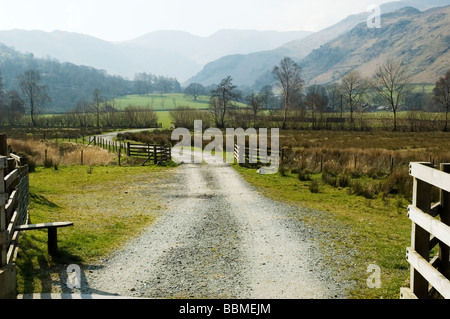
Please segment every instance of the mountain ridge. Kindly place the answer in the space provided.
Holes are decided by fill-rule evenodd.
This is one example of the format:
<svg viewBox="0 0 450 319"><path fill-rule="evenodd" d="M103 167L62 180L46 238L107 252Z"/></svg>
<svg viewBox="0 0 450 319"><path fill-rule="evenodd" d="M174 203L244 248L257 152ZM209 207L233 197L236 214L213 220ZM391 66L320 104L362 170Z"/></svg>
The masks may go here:
<svg viewBox="0 0 450 319"><path fill-rule="evenodd" d="M450 65L450 6L440 8L434 8L422 12L414 8L407 7L393 13L383 15L381 21L383 27L379 29L369 29L364 24L360 24L347 33L331 41L314 51L300 62L308 84L326 84L337 81L348 72L354 70L360 71L363 76L371 76L379 65L389 60L401 60L407 67L412 76L412 80L417 83L434 83L437 78L445 73Z"/></svg>
<svg viewBox="0 0 450 319"><path fill-rule="evenodd" d="M367 19L371 13L367 12L362 13L351 15L337 23L302 39L294 40L276 49L253 53L239 56L235 55L223 57L206 65L201 72L190 78L185 84L196 82L206 85L217 83L218 79L231 74L237 85L262 87L274 79L269 74L275 65L277 65L282 58L289 57L299 62L321 46L347 32L348 32L361 23L366 23ZM450 1L440 0L423 1L413 0L405 0L386 3L380 6L382 15L388 14L409 6L419 10L428 10L450 4ZM260 63L267 63L265 69Z"/></svg>

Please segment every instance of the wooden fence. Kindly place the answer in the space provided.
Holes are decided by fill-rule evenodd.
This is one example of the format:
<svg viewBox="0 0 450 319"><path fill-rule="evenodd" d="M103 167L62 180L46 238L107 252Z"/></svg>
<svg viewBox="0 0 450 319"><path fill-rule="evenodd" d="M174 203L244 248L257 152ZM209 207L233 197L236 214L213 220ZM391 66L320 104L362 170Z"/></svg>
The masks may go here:
<svg viewBox="0 0 450 319"><path fill-rule="evenodd" d="M127 153L127 148L128 144L126 143L121 142L113 141L97 136L93 136L92 138L88 136L88 145L94 145L109 151L110 152L118 153L124 151L122 152Z"/></svg>
<svg viewBox="0 0 450 319"><path fill-rule="evenodd" d="M252 147L246 146L245 147L235 143L234 150L234 158L238 164L247 164L251 165L266 164L270 163L274 156L279 155L281 162L285 156L284 155L284 150L280 148L276 154L272 151L266 150L265 154L261 155L260 149Z"/></svg>
<svg viewBox="0 0 450 319"><path fill-rule="evenodd" d="M449 248L450 242L450 164L440 164L440 170L435 168L431 163L410 163L410 174L413 178L413 203L408 208L408 215L412 222L411 247L407 248L407 259L410 264L410 288L401 288L400 295L401 299L409 299L450 298ZM440 190L440 201L432 206L431 191L434 186Z"/></svg>
<svg viewBox="0 0 450 319"><path fill-rule="evenodd" d="M148 162L151 162L156 165L156 164L166 162L171 160L171 145L152 145L146 144L148 145L138 144L132 144L128 142L126 148L127 156L131 157L146 158L142 165L144 165Z"/></svg>
<svg viewBox="0 0 450 319"><path fill-rule="evenodd" d="M29 191L28 167L26 159L9 152L5 135L0 135L0 298L16 298L16 271L14 262L16 258L18 249L18 241L19 233L16 229L16 227L27 223L28 217Z"/></svg>

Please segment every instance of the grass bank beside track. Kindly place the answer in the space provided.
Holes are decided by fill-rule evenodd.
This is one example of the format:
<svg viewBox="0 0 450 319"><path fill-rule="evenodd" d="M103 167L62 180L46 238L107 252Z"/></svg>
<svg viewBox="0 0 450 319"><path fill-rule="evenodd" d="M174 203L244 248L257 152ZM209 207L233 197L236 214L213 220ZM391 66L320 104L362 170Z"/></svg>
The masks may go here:
<svg viewBox="0 0 450 319"><path fill-rule="evenodd" d="M63 284L61 274L69 264L77 264L82 268L87 265L95 263L123 245L151 224L164 208L165 203L158 194L158 187L171 172L170 168L157 166L135 167L101 166L70 166L59 166L58 169L37 167L35 172L30 174L30 223L36 223L62 221L73 221L75 226L58 230L58 240L59 256L53 257L47 253L47 231L33 231L21 233L19 256L17 260L19 293L52 292L59 283Z"/></svg>
<svg viewBox="0 0 450 319"><path fill-rule="evenodd" d="M405 287L409 285L409 265L405 258L406 249L410 244L411 223L407 216L407 209L408 202L401 196L379 196L373 199L367 199L361 196L349 194L348 188L336 188L321 182L321 174L313 174L310 180L319 182L321 190L317 193L310 192L310 181L300 181L296 174L285 174L263 175L257 174L255 169L235 166L236 170L251 184L257 187L262 194L274 200L286 202L292 205L307 209L310 213L306 216L299 216L305 223L314 227L322 233L323 237L314 240L319 240L326 254L333 250L334 254L323 256L333 271L344 275L347 280L355 283L354 288L348 292L351 298L364 299L380 298L391 299L399 298L400 287ZM373 264L379 266L381 270L381 289L370 289L367 285L367 280L371 274L367 272L368 267Z"/></svg>

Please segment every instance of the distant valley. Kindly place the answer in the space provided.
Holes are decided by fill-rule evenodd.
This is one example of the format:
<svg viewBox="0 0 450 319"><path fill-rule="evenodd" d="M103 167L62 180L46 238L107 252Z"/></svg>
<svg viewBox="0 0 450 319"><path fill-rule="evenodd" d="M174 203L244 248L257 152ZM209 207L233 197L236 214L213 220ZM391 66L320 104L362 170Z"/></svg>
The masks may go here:
<svg viewBox="0 0 450 319"><path fill-rule="evenodd" d="M106 100L129 94L138 94L134 78L137 73L145 72L154 77L169 77L174 86L170 93L179 93L190 83L199 83L206 87L217 84L225 77L231 76L234 84L244 91L257 90L267 85L274 85L273 68L286 56L298 62L303 69L303 77L307 86L314 84L327 84L339 81L342 76L355 68L365 75L371 75L376 66L388 59L400 59L408 65L416 83L433 83L448 70L450 63L450 0L407 0L390 2L381 6L382 26L379 30L367 28L368 12L352 15L336 24L318 32L298 31L287 32L240 30L221 30L208 37L199 37L186 32L164 30L148 33L132 40L112 43L88 35L59 31L50 32L17 30L0 31L0 69L5 90L18 89L17 76L31 68L37 69L42 75L43 82L50 88L51 103L46 107L49 112L62 112L72 108L79 102L91 102L94 89L99 89ZM153 88L153 92L160 92L159 88Z"/></svg>
<svg viewBox="0 0 450 319"><path fill-rule="evenodd" d="M21 52L28 53L33 53L35 57L56 59L61 62L67 62L102 69L113 75L118 75L132 79L136 72L145 72L173 77L183 82L201 70L205 64L228 54L237 53L245 54L258 51L273 49L293 40L309 36L311 32L303 31L285 32L241 30L222 30L208 37L196 36L186 32L164 30L152 32L132 40L121 42L109 42L87 35L62 31L45 32L41 31L9 30L0 32L0 42Z"/></svg>

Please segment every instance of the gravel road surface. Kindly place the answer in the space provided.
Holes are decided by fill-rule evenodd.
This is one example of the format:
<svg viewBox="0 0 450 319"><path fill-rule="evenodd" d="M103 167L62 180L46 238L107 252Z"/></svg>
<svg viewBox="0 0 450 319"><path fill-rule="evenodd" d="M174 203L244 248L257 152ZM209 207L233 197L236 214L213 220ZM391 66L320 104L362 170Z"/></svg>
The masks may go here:
<svg viewBox="0 0 450 319"><path fill-rule="evenodd" d="M296 215L308 213L291 206L265 198L253 187L243 180L232 167L224 163L210 164L183 164L176 168L176 173L171 181L165 185L164 194L169 208L138 238L129 242L124 249L116 252L101 264L84 270L81 294L117 295L127 297L162 298L207 298L314 299L345 298L341 284L322 263L317 239L320 234L312 228L303 225Z"/></svg>

